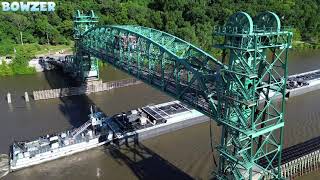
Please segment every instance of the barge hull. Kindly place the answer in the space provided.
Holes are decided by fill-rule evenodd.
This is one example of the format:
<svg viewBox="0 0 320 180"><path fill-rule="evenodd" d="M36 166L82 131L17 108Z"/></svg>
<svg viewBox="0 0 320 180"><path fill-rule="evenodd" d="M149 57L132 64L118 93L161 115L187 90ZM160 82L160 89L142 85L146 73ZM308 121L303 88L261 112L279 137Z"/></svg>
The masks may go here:
<svg viewBox="0 0 320 180"><path fill-rule="evenodd" d="M32 163L30 163L26 165L17 166L13 167L10 168L10 172L11 172L23 169L23 168L30 167L44 163L55 160L68 156L85 151L98 147L108 142L106 141L96 144L92 144L87 146L79 147L80 148L75 150L63 152L56 154L53 156L47 158L41 159L43 160L36 161Z"/></svg>
<svg viewBox="0 0 320 180"><path fill-rule="evenodd" d="M15 143L12 154L10 155L10 171L14 171L46 162L54 160L101 146L110 143L122 144L134 141L141 141L191 126L209 121L210 118L193 109L189 109L181 104L177 101L166 103L159 105L143 107L150 112L149 116L154 116L154 120L149 120L149 126L145 126L145 121L146 117L142 115L142 110L139 116L143 125L139 128L133 131L123 132L119 127L111 128L117 126L119 119L114 117L103 120L95 117L101 117L97 114L91 113L90 120L78 128L74 129L70 132L60 134L56 136L48 136L44 139L42 136L39 140L21 143ZM109 127L108 133L104 134L100 131L100 135L96 136L92 139L78 143L62 146L59 148L53 147L58 142L63 142L71 138L73 141L75 137L85 138L89 133L91 137L93 132L89 127L99 130L95 127L100 127L104 123L103 128ZM35 152L31 150L24 151L25 148L30 148L37 147L43 150L40 146L42 146L43 140L51 144L51 150L46 149L38 153L29 154L29 152ZM133 114L126 116L129 119L134 119L132 115L136 115L137 110L131 110ZM21 158L17 157L19 154L24 156ZM13 160L11 156L13 153L15 155ZM63 138L61 134L65 134L65 138ZM150 124L154 124L151 127ZM49 144L45 144L46 147ZM27 153L30 155L25 155Z"/></svg>
<svg viewBox="0 0 320 180"><path fill-rule="evenodd" d="M209 117L205 116L200 117L191 118L191 119L170 124L147 131L142 132L136 134L138 138L137 138L139 141L143 141L152 138L165 134L172 132L195 125L210 121ZM89 146L85 146L82 148L68 152L62 153L52 157L31 163L27 165L23 166L19 166L10 169L10 172L16 171L27 167L30 167L44 163L62 158L68 156L75 154L95 148L110 143L110 141L104 141L97 144L94 144ZM121 144L133 142L135 138L130 138L134 136L133 135L131 135L126 136L121 139L119 139L117 143Z"/></svg>

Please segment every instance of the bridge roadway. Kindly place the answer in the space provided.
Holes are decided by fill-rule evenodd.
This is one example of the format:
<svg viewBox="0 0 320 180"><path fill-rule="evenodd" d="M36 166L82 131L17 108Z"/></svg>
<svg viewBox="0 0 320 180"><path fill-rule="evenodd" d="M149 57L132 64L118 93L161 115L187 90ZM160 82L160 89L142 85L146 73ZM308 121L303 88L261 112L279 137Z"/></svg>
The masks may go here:
<svg viewBox="0 0 320 180"><path fill-rule="evenodd" d="M291 97L300 95L309 92L320 89L320 69L317 70L311 71L310 71L298 74L290 75L287 80L287 97ZM46 61L47 62L53 65L58 66L62 68L66 65L67 61L64 61L64 57L53 57ZM176 89L174 84L175 82L168 77L167 76L165 77L169 80L168 82L167 89L170 93L174 94ZM161 79L161 74L157 73L153 74L155 75L156 79L151 80L155 83L156 86L160 86L162 82ZM141 79L146 81L150 80L150 79L148 75L149 71L146 68L142 70L143 72L143 76L140 76ZM208 108L209 103L208 103L203 99L202 98L199 104L198 104L200 108ZM185 97L188 101L192 101L192 94L184 94L184 99ZM132 66L136 68L134 68L130 69L133 75L135 75L138 73L135 65ZM128 66L124 66L124 71L125 69L128 73ZM197 91L197 87L193 87L193 91ZM186 84L182 84L183 88L189 85ZM200 93L202 92L197 92Z"/></svg>
<svg viewBox="0 0 320 180"><path fill-rule="evenodd" d="M193 83L190 87L188 84L181 82L180 87L182 89L187 89L188 86L188 93L185 93L180 97L189 103L194 104L196 104L197 108L200 109L205 110L206 114L209 115L212 113L209 106L209 102L200 96L199 95L199 94L203 93L199 91L197 87ZM139 68L134 64L126 65L126 62L122 62L125 64L117 68L120 68L126 72L128 72L135 77L139 77L140 80L145 81L152 83L154 87L158 88L163 84L161 74L157 72L153 74L152 82L150 82L150 73L148 69L140 67L139 73L138 70ZM167 92L173 94L171 95L175 95L177 91L174 80L165 73L166 83L166 87L165 87ZM67 64L63 61L48 61L49 63L60 66L66 65ZM98 57L101 56L100 58L105 58L105 54L96 53ZM212 98L216 99L216 96ZM130 66L130 70L129 72L129 68ZM111 58L113 57L108 57ZM215 87L210 87L213 88Z"/></svg>

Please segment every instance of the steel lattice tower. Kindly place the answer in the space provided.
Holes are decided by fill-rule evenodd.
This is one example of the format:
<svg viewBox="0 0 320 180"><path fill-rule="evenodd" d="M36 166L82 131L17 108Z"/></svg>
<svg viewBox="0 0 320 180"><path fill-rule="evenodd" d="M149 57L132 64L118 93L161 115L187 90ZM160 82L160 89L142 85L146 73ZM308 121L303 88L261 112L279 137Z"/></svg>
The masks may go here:
<svg viewBox="0 0 320 180"><path fill-rule="evenodd" d="M283 136L286 82L287 76L287 66L288 50L291 46L291 41L292 33L281 27L279 17L275 14L271 12L262 13L252 19L247 13L240 12L231 16L225 26L215 29L215 33L224 37L224 43L218 46L223 50L222 62L228 66L220 70L221 77L220 92L218 103L218 115L217 119L218 123L222 125L222 131L221 144L218 148L220 158L218 171L216 175L217 179L281 179L281 154L283 146Z"/></svg>
<svg viewBox="0 0 320 180"><path fill-rule="evenodd" d="M217 148L220 155L219 167L215 177L219 179L281 179L281 155L283 143L283 134L288 51L291 46L292 33L281 27L279 17L271 12L261 13L253 19L246 13L240 12L231 16L224 27L216 29L216 34L224 37L224 43L218 46L223 50L222 62L195 46L179 38L164 32L150 28L132 25L94 27L97 21L92 11L90 16L81 15L79 11L74 18L75 26L76 54L74 62L78 75L84 79L91 77L89 73L97 63L91 56L99 58L153 86L200 111L216 120L222 127L221 145Z"/></svg>
<svg viewBox="0 0 320 180"><path fill-rule="evenodd" d="M74 65L74 72L78 72L74 75L79 78L80 78L80 81L84 81L90 79L97 79L99 78L99 74L98 59L90 56L90 53L82 50L79 45L81 43L82 37L87 31L95 27L95 26L98 22L98 17L94 14L93 10L89 15L82 14L78 9L74 17L74 28L75 50L75 57L74 55L75 60L72 60Z"/></svg>

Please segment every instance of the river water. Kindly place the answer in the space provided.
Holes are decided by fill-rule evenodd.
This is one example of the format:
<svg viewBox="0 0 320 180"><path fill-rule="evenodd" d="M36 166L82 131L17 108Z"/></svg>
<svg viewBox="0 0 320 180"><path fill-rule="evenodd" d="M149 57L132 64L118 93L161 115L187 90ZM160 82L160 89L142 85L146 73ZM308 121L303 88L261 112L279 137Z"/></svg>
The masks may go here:
<svg viewBox="0 0 320 180"><path fill-rule="evenodd" d="M8 174L4 179L20 180L67 179L73 180L104 179L208 179L211 171L214 167L210 145L209 123L204 123L147 140L140 144L117 148L112 146L99 148L47 163ZM152 103L159 103L167 101L171 98L144 84L94 94L87 96L68 97L35 102L25 103L22 97L25 91L63 87L74 85L73 81L55 72L46 72L28 76L0 77L0 153L8 153L9 146L15 140L26 140L47 134L58 132L73 127L77 127L87 120L90 105L95 105L107 114L114 114L143 106ZM316 91L292 98L287 101L287 106L285 134L285 148L320 135L320 91ZM319 56L304 59L296 58L291 60L289 64L289 73L293 74L320 68ZM102 70L101 76L104 81L108 81L128 78L127 75L108 66ZM220 129L213 123L212 128L215 140L214 146L219 142ZM13 103L9 107L5 98L7 91L12 94ZM317 172L312 178L318 177Z"/></svg>

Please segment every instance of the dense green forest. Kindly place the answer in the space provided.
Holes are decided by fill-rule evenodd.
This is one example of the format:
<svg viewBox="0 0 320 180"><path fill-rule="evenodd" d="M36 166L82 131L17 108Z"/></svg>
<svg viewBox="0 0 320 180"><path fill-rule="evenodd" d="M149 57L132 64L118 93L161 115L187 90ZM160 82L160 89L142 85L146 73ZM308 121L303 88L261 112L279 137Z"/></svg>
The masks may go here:
<svg viewBox="0 0 320 180"><path fill-rule="evenodd" d="M239 11L245 11L254 16L261 11L270 10L276 12L281 18L284 25L289 25L294 27L296 41L300 40L315 44L319 43L320 33L320 0L271 0L267 1L255 0L247 0L243 1L233 0L130 0L81 0L71 1L63 0L61 1L56 1L57 5L55 13L49 13L31 12L15 13L1 12L0 17L0 54L8 53L12 48L11 44L21 44L20 35L22 31L23 42L45 44L49 40L49 44L68 44L72 38L72 17L75 10L79 9L84 11L93 10L99 15L101 24L136 24L144 26L156 28L173 34L197 45L211 52L214 41L212 30L215 25L222 25L232 13Z"/></svg>
<svg viewBox="0 0 320 180"><path fill-rule="evenodd" d="M69 44L72 40L72 18L75 10L81 10L85 11L94 10L96 14L100 17L100 24L136 24L154 28L171 33L193 43L211 53L213 52L213 44L218 40L212 33L214 26L224 24L230 15L238 11L244 11L253 16L260 12L268 10L276 12L281 18L283 25L293 27L294 35L294 40L297 47L319 48L320 38L320 0L245 0L241 1L237 0L130 0L64 0L60 1L55 1L57 5L54 13L46 12L22 12L18 13L0 12L0 55L11 54L16 44L26 43L43 44L50 43L51 45L64 44Z"/></svg>

